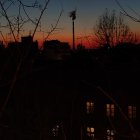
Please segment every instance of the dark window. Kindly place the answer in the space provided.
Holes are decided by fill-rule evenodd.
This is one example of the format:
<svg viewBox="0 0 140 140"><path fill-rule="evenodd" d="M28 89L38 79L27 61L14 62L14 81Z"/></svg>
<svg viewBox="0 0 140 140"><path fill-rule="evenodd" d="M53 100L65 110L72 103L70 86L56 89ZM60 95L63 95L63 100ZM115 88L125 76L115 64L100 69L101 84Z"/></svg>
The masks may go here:
<svg viewBox="0 0 140 140"><path fill-rule="evenodd" d="M129 119L136 118L136 106L128 106L128 117L131 118Z"/></svg>

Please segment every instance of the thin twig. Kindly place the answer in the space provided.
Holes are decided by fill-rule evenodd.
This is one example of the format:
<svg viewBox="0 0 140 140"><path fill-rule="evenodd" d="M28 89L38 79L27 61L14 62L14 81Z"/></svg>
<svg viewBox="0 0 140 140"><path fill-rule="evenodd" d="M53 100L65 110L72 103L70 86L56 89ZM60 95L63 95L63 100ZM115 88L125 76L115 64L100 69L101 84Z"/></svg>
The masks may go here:
<svg viewBox="0 0 140 140"><path fill-rule="evenodd" d="M11 31L14 39L15 41L16 42L17 42L16 39L15 35L13 30L11 21L10 21L6 11L4 7L3 6L2 2L0 0L0 5L4 13L6 20L7 20Z"/></svg>
<svg viewBox="0 0 140 140"><path fill-rule="evenodd" d="M50 31L49 31L47 36L45 38L46 41L52 33L56 30L61 17L63 13L63 9L62 9L55 24L54 27L52 24L52 27Z"/></svg>
<svg viewBox="0 0 140 140"><path fill-rule="evenodd" d="M99 86L96 86L97 89L104 95L114 103L116 107L117 107L124 118L128 123L130 128L132 131L133 133L134 131L138 139L140 139L140 136L136 129L135 129L133 125L126 115L125 114L121 107L120 106L115 99L111 96ZM94 87L94 85L84 80L82 80L82 82L92 87Z"/></svg>
<svg viewBox="0 0 140 140"><path fill-rule="evenodd" d="M32 35L33 39L34 37L36 32L41 19L44 13L47 8L48 4L49 4L50 0L46 0L48 1L46 2L44 8L42 10L37 22L36 26Z"/></svg>
<svg viewBox="0 0 140 140"><path fill-rule="evenodd" d="M123 7L118 0L115 0L115 1L122 11L121 12L122 14L128 17L134 21L136 22L140 22L140 19L136 18L133 16L132 16L129 14L128 13ZM135 14L136 14L136 10L135 13L134 10L133 11ZM132 11L132 9L130 10Z"/></svg>
<svg viewBox="0 0 140 140"><path fill-rule="evenodd" d="M25 57L26 59L29 53L29 51L31 47L30 46L26 53L25 55L23 54L25 56L21 56L21 59L19 59L19 62L17 66L16 71L15 73L12 81L10 87L8 94L1 108L0 112L0 116L1 118L2 114L4 111L11 96L13 90L15 86L19 73L21 69L21 67L25 59ZM38 20L38 23L37 23L32 37L34 37L35 34L40 21L43 15L43 14L45 11L50 1L51 0L48 0L45 4L44 9L42 10ZM14 35L11 23L5 10L0 0L0 5L5 13L6 19L7 19L12 30L11 30ZM16 37L15 40L16 42ZM31 46L32 44L29 45Z"/></svg>

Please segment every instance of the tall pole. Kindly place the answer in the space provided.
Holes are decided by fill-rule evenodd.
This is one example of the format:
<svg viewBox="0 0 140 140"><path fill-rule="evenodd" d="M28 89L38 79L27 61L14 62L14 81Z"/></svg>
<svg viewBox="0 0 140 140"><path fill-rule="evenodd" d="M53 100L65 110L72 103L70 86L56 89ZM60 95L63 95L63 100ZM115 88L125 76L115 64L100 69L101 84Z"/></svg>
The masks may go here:
<svg viewBox="0 0 140 140"><path fill-rule="evenodd" d="M69 13L71 14L69 15L72 19L72 33L73 31L72 35L73 33L72 39L73 37L73 44L72 49L75 50L75 32L74 21L76 18L76 10L73 11Z"/></svg>
<svg viewBox="0 0 140 140"><path fill-rule="evenodd" d="M74 20L72 20L73 33L73 50L75 50L75 31Z"/></svg>

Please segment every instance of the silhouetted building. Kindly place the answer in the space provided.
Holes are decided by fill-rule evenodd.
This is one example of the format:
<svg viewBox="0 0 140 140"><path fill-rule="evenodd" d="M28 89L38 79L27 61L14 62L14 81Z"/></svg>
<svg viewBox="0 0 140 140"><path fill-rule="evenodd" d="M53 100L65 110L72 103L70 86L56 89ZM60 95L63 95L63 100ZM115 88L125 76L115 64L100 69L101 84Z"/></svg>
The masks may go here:
<svg viewBox="0 0 140 140"><path fill-rule="evenodd" d="M22 68L20 69L20 73L22 73L22 75L26 75L32 71L33 63L34 65L35 60L39 53L38 46L38 42L33 40L31 36L26 36L21 38L21 42L9 42L5 52L6 61L5 64L7 66L3 68L5 69L3 73L4 73L5 77L4 79L12 80L13 77L18 66L22 63ZM3 78L3 75L2 76Z"/></svg>
<svg viewBox="0 0 140 140"><path fill-rule="evenodd" d="M13 49L18 50L21 54L24 53L28 53L26 52L30 53L28 52L34 53L38 51L38 42L37 41L33 41L33 40L32 36L23 36L25 37L21 37L21 42L10 42L8 43L8 47L7 48L9 49Z"/></svg>
<svg viewBox="0 0 140 140"><path fill-rule="evenodd" d="M140 69L139 65L139 61L135 61L135 54L133 59L120 62L115 60L109 53L109 56L101 54L98 59L92 63L85 57L81 58L81 61L77 61L77 57L68 61L57 61L57 63L50 62L42 64L42 66L37 67L29 74L19 78L15 85L10 99L6 108L3 112L3 114L0 119L0 138L8 140L14 139L15 140L39 140L37 139L46 140L111 140L139 140L140 124L140 118L139 91L140 93L139 82L140 77L139 73ZM4 102L9 92L7 92L10 85L6 84L6 88L0 88L1 97L0 100L0 105Z"/></svg>
<svg viewBox="0 0 140 140"><path fill-rule="evenodd" d="M32 54L37 52L39 48L38 47L38 42L37 41L33 41L33 37L29 35L30 36L27 36L21 37L21 44L23 51L26 50L26 51L30 51Z"/></svg>
<svg viewBox="0 0 140 140"><path fill-rule="evenodd" d="M30 36L27 36L21 37L21 42L26 45L31 45L29 44L33 43L33 39L32 36L28 35Z"/></svg>
<svg viewBox="0 0 140 140"><path fill-rule="evenodd" d="M70 54L70 47L68 43L66 42L61 42L58 40L51 40L49 41L45 41L43 45L43 54L46 59L51 60L63 60L64 58L69 56Z"/></svg>

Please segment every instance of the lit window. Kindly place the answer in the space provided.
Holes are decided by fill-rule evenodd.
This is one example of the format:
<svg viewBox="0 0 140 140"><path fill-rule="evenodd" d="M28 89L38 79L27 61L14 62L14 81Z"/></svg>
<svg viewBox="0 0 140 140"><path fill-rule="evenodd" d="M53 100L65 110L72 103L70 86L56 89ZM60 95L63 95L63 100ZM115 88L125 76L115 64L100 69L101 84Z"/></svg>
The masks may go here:
<svg viewBox="0 0 140 140"><path fill-rule="evenodd" d="M94 102L89 101L87 102L86 103L86 108L87 114L93 113L94 107Z"/></svg>
<svg viewBox="0 0 140 140"><path fill-rule="evenodd" d="M114 134L115 136L114 131L115 130L112 130L108 129L107 132L107 140L114 140Z"/></svg>
<svg viewBox="0 0 140 140"><path fill-rule="evenodd" d="M95 133L95 129L92 127L87 127L87 136L93 138L94 138Z"/></svg>
<svg viewBox="0 0 140 140"><path fill-rule="evenodd" d="M59 127L60 129L59 125L57 125L53 128L52 129L52 133L54 137L58 136L59 132Z"/></svg>
<svg viewBox="0 0 140 140"><path fill-rule="evenodd" d="M136 118L136 106L128 106L128 117L131 118L129 119Z"/></svg>
<svg viewBox="0 0 140 140"><path fill-rule="evenodd" d="M115 111L114 104L106 104L106 115L109 117L114 117L114 112L115 114L114 109Z"/></svg>

